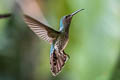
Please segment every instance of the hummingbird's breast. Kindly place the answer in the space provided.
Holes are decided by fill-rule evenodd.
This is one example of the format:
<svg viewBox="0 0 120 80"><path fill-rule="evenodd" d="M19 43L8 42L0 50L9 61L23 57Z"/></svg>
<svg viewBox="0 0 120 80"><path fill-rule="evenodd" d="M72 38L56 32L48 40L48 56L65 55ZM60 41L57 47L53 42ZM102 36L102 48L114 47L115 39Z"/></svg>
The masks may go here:
<svg viewBox="0 0 120 80"><path fill-rule="evenodd" d="M69 40L68 34L64 34L63 32L63 34L61 33L60 37L59 35L55 43L55 48L60 51L63 51L67 45Z"/></svg>

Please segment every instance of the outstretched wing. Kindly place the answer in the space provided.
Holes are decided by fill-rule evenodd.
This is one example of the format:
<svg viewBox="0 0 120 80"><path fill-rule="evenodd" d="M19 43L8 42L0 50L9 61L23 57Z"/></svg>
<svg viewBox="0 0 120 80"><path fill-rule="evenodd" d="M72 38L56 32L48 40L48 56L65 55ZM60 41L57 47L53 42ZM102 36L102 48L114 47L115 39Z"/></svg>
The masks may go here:
<svg viewBox="0 0 120 80"><path fill-rule="evenodd" d="M56 31L49 27L34 19L27 15L24 15L24 20L25 22L31 30L41 38L44 40L50 42L48 43L52 43L52 41L56 39L59 34L60 33Z"/></svg>

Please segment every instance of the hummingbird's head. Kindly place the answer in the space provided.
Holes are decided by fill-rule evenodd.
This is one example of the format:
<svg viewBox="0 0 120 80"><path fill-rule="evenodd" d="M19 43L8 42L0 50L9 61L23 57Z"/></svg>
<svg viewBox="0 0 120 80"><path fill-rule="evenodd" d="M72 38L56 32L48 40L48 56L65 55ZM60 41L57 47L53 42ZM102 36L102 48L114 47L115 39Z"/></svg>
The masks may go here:
<svg viewBox="0 0 120 80"><path fill-rule="evenodd" d="M85 9L80 9L76 11L71 14L67 15L62 17L60 21L60 30L62 30L64 28L69 27L70 24L73 16L79 12Z"/></svg>

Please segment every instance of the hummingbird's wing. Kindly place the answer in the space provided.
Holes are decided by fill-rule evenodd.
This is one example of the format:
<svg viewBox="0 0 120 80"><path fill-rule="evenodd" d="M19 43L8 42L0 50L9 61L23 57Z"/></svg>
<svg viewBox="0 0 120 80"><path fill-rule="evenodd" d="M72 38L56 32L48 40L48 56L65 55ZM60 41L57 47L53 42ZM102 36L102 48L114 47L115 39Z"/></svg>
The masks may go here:
<svg viewBox="0 0 120 80"><path fill-rule="evenodd" d="M59 32L54 30L51 28L38 21L27 15L24 15L24 20L25 22L31 30L41 38L44 40L50 42L48 43L52 43L52 41L56 39L59 34Z"/></svg>

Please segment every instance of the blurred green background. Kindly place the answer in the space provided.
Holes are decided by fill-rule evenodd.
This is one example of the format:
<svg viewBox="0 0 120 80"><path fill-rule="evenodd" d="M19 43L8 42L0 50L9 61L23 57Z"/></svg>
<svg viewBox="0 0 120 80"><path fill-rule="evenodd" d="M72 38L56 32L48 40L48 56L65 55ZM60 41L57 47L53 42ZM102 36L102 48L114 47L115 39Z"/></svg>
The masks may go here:
<svg viewBox="0 0 120 80"><path fill-rule="evenodd" d="M0 20L0 80L120 80L120 0L0 0L0 14L9 13L13 13L14 15L12 17ZM86 9L73 17L70 29L70 38L69 43L66 48L65 51L69 56L70 54L70 58L62 71L58 76L54 77L51 74L50 70L49 57L49 53L50 45L44 41L38 38L27 26L24 22L22 18L22 14L26 12L27 13L33 17L37 18L38 19L44 23L51 25L51 27L57 30L58 31L60 18L65 15L69 14L81 8L82 8Z"/></svg>

